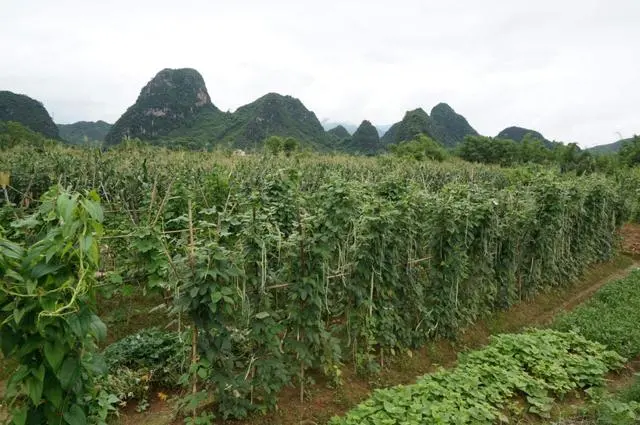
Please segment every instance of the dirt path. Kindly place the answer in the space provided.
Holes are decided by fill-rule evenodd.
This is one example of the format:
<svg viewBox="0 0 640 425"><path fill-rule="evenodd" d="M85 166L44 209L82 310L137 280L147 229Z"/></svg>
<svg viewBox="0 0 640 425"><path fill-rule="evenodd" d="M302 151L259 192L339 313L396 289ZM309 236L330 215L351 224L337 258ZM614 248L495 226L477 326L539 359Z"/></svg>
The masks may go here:
<svg viewBox="0 0 640 425"><path fill-rule="evenodd" d="M612 281L623 278L629 274L634 270L640 267L640 261L634 260L632 265L622 270L616 272L596 282L592 285L582 290L570 298L561 305L544 315L538 320L538 323L543 324L547 324L551 322L555 316L563 312L570 311L587 300L604 285Z"/></svg>

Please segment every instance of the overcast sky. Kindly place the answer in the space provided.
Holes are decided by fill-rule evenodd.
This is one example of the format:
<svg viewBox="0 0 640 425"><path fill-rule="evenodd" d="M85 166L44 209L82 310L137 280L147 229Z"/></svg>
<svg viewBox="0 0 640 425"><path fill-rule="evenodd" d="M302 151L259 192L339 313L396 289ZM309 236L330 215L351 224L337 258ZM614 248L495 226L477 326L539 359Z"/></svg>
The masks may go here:
<svg viewBox="0 0 640 425"><path fill-rule="evenodd" d="M506 126L517 125L540 130L547 138L591 146L640 133L640 0L467 0L321 1L291 0L108 0L0 0L0 89L23 93L42 101L58 123L102 119L113 123L136 99L142 87L162 68L193 67L202 73L214 104L223 110L233 110L270 91L297 97L322 120L358 123L365 118L376 124L389 124L400 120L406 110L422 107L428 112L437 102L447 102L482 134L495 135Z"/></svg>

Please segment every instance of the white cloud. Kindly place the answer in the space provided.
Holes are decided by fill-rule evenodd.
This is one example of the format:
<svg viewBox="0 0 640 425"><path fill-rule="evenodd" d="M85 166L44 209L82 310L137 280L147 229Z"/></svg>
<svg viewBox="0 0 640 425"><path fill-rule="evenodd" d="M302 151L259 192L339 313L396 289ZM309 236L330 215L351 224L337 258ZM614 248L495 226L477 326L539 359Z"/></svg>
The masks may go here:
<svg viewBox="0 0 640 425"><path fill-rule="evenodd" d="M197 0L149 0L97 2L74 0L26 0L22 2L3 0L0 22L0 47L4 55L0 71L0 88L23 93L41 100L59 122L105 119L113 122L134 101L143 85L164 67L194 67L203 74L214 103L223 110L234 109L272 91L298 97L323 120L359 122L365 118L380 125L398 121L406 110L422 107L427 111L440 101L448 102L483 134L494 135L509 124L539 129L547 138L577 142L584 146L615 141L615 131L627 136L640 131L640 85L636 82L640 67L636 49L640 34L640 3L636 0L549 1L463 0L452 2L425 0L368 1L238 0L232 2Z"/></svg>

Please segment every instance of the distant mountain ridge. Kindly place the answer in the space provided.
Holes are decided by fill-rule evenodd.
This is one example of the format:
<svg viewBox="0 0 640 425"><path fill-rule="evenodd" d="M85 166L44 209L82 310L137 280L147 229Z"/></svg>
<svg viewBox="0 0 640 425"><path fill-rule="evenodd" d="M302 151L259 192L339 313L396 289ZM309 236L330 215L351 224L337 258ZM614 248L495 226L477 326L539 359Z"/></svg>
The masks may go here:
<svg viewBox="0 0 640 425"><path fill-rule="evenodd" d="M193 124L200 113L204 111L222 114L212 103L203 78L199 72L192 68L172 69L166 68L157 73L145 86L141 91L136 101L116 122L105 137L105 144L110 145L118 143L125 138L153 139L168 135L172 130Z"/></svg>
<svg viewBox="0 0 640 425"><path fill-rule="evenodd" d="M327 133L336 137L341 140L343 139L347 139L351 137L351 133L343 126L341 125L337 125L337 126L327 131Z"/></svg>
<svg viewBox="0 0 640 425"><path fill-rule="evenodd" d="M165 139L167 143L172 143L171 138L177 138L199 140L207 140L207 147L218 145L244 149L259 149L266 138L270 136L292 137L301 142L303 147L308 147L321 150L327 150L333 139L328 136L314 113L306 108L299 99L274 93L269 93L254 101L241 107L233 113L214 113L207 111L200 113L193 124L179 128L169 133Z"/></svg>
<svg viewBox="0 0 640 425"><path fill-rule="evenodd" d="M421 134L425 135L438 142L445 147L451 148L456 146L462 142L466 136L478 135L478 133L468 122L463 116L458 114L447 103L441 103L432 108L431 112L431 116L421 108L414 109L406 112L402 120L394 125L386 132L382 138L383 145L397 144L402 142L411 140Z"/></svg>
<svg viewBox="0 0 640 425"><path fill-rule="evenodd" d="M42 103L28 96L7 91L0 91L0 121L14 121L33 131L52 139L60 139L58 128L53 121L50 115Z"/></svg>
<svg viewBox="0 0 640 425"><path fill-rule="evenodd" d="M113 125L104 121L100 120L95 122L91 121L81 121L70 124L57 124L61 138L65 141L72 144L82 144L90 142L102 142L110 130Z"/></svg>
<svg viewBox="0 0 640 425"><path fill-rule="evenodd" d="M602 154L615 153L619 152L623 145L628 142L632 141L633 137L629 137L631 138L622 139L615 142L601 145L594 146L586 149L586 150L596 154Z"/></svg>
<svg viewBox="0 0 640 425"><path fill-rule="evenodd" d="M359 124L355 124L347 122L329 121L322 121L321 123L325 130L328 131L336 127L341 126L345 128L352 135L358 128ZM375 126L381 138L392 125L393 124L376 124Z"/></svg>
<svg viewBox="0 0 640 425"><path fill-rule="evenodd" d="M172 69L166 68L157 73L142 89L137 99L111 127L105 122L81 122L59 126L65 139L72 143L104 139L106 146L113 145L127 138L138 138L169 147L184 147L192 149L211 149L219 145L229 148L262 149L264 141L270 136L291 137L299 141L302 148L326 151L341 151L368 154L385 151L389 145L412 140L421 135L425 135L447 148L454 148L463 142L465 137L480 135L465 118L446 103L438 103L427 113L422 107L407 111L401 120L390 126L384 125L374 126L369 120L365 120L357 127L347 123L333 125L328 121L320 122L314 112L310 110L297 98L276 93L269 93L246 105L240 107L234 112L222 112L213 104L202 75L193 68ZM550 148L557 143L549 141L537 131L514 126L505 128L497 137L522 141L526 134L542 141ZM381 137L381 129L388 128ZM377 138L373 136L372 127L377 134Z"/></svg>
<svg viewBox="0 0 640 425"><path fill-rule="evenodd" d="M346 151L351 153L366 154L373 154L381 152L384 149L377 130L370 121L364 120L356 130L349 140L345 144L343 148Z"/></svg>

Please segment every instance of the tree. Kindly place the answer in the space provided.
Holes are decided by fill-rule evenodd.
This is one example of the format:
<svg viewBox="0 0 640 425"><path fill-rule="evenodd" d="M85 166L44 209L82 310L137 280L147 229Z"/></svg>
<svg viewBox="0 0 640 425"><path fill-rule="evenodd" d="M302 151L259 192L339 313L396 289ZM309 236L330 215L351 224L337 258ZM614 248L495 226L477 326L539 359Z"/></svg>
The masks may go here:
<svg viewBox="0 0 640 425"><path fill-rule="evenodd" d="M396 155L402 157L412 157L418 160L430 159L432 160L441 161L445 159L447 155L447 153L441 145L432 139L423 134L420 134L413 140L406 142L402 142L397 145L389 145L389 150Z"/></svg>
<svg viewBox="0 0 640 425"><path fill-rule="evenodd" d="M635 136L631 139L623 144L620 150L618 155L620 162L630 167L640 164L640 136Z"/></svg>
<svg viewBox="0 0 640 425"><path fill-rule="evenodd" d="M284 141L281 137L277 136L271 136L265 140L264 145L265 152L275 155L277 155L284 150Z"/></svg>
<svg viewBox="0 0 640 425"><path fill-rule="evenodd" d="M507 166L518 162L519 158L519 150L516 142L506 139L500 139L481 136L467 136L457 150L458 156L467 161L491 164L497 164Z"/></svg>
<svg viewBox="0 0 640 425"><path fill-rule="evenodd" d="M283 146L283 150L286 156L290 156L291 154L299 149L300 143L295 139L291 137L289 137L284 140Z"/></svg>

